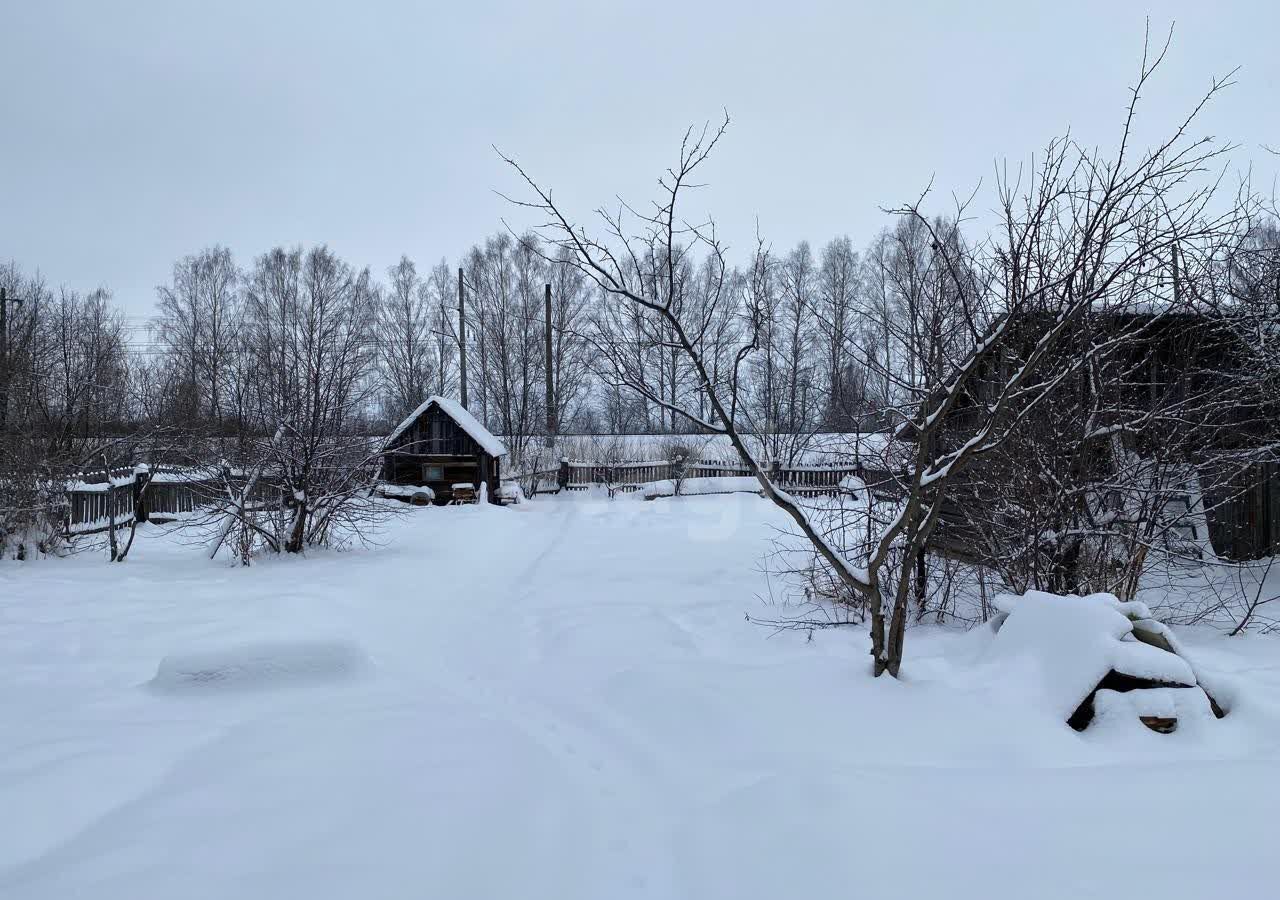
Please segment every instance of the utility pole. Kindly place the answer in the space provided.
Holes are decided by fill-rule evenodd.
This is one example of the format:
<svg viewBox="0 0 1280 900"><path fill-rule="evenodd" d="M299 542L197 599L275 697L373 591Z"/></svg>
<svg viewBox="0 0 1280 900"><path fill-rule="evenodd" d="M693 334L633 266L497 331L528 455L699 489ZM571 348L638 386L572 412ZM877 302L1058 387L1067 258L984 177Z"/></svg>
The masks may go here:
<svg viewBox="0 0 1280 900"><path fill-rule="evenodd" d="M7 426L7 410L8 404L9 376L8 333L7 308L10 302L18 304L22 302L21 298L8 298L5 288L0 287L0 435L4 432Z"/></svg>
<svg viewBox="0 0 1280 900"><path fill-rule="evenodd" d="M486 331L482 317L479 323L479 348L481 369L479 386L480 390L481 414L481 422L487 429L489 426L489 404L488 381L488 371L486 345Z"/></svg>
<svg viewBox="0 0 1280 900"><path fill-rule="evenodd" d="M544 320L545 342L545 381L546 403L546 446L550 449L554 444L557 428L555 402L552 325L552 286L548 282L545 286L545 313Z"/></svg>
<svg viewBox="0 0 1280 900"><path fill-rule="evenodd" d="M463 270L460 266L458 270L458 310L459 322L458 335L460 366L460 401L463 408L468 408L466 326L464 280Z"/></svg>

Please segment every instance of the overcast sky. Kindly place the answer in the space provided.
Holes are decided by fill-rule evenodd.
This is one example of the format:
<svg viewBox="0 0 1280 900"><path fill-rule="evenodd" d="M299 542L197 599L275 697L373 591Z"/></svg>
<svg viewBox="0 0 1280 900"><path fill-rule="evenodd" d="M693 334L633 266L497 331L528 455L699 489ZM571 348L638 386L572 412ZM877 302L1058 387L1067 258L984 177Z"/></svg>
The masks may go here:
<svg viewBox="0 0 1280 900"><path fill-rule="evenodd" d="M583 213L616 195L645 200L688 124L731 113L731 131L705 175L712 185L699 197L741 255L748 251L756 228L778 248L848 233L860 247L888 220L880 208L912 199L932 176L941 194L990 184L995 160L1024 159L1067 126L1085 143L1113 143L1138 63L1146 8L1129 2L750 3L364 2L84 2L0 0L0 257L78 289L106 284L131 315L147 315L176 258L217 242L229 246L243 263L272 245L325 242L351 261L382 272L404 252L424 266L459 254L500 227L500 216L527 222L492 192L517 188L490 145L515 155L566 204ZM1239 67L1237 83L1204 117L1201 130L1240 143L1238 163L1270 192L1278 161L1260 148L1280 145L1280 2L1153 2L1152 32L1176 23L1174 48L1143 109L1142 127L1162 130L1188 109L1214 76Z"/></svg>

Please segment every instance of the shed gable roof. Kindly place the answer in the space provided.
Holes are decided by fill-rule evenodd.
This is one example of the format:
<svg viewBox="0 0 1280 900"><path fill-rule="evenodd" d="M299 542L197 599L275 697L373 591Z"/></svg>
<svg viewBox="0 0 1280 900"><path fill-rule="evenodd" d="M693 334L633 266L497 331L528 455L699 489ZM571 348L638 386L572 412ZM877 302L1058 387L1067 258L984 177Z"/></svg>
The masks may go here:
<svg viewBox="0 0 1280 900"><path fill-rule="evenodd" d="M508 452L502 442L487 429L464 407L455 400L434 394L426 400L398 425L388 438L384 446L389 448L415 421L434 405L457 424L463 431L477 443L483 452L495 458L505 456Z"/></svg>

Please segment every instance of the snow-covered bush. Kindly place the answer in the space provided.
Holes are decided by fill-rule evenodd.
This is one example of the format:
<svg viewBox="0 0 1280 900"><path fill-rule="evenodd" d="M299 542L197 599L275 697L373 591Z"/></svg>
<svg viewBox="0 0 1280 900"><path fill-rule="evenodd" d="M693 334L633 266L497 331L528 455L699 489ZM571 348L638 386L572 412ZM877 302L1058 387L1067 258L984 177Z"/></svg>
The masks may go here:
<svg viewBox="0 0 1280 900"><path fill-rule="evenodd" d="M59 552L63 545L67 500L63 481L30 466L23 466L15 470L0 473L0 559L28 559Z"/></svg>

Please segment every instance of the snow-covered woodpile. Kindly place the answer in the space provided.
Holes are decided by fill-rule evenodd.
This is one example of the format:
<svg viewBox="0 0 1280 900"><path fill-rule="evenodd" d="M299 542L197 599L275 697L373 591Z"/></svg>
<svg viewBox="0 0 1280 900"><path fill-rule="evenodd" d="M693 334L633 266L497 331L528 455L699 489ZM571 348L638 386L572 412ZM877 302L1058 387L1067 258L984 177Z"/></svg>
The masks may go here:
<svg viewBox="0 0 1280 900"><path fill-rule="evenodd" d="M1167 626L1155 619L1144 602L1121 602L1114 595L1103 593L1080 597L1031 592L1021 596L1001 595L995 602L1002 612L991 622L996 634L990 652L993 659L1011 664L1011 671L1022 672L1055 714L1079 732L1102 720L1135 719L1156 732L1170 733L1188 719L1206 720L1225 715Z"/></svg>

